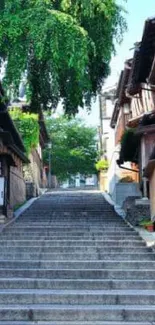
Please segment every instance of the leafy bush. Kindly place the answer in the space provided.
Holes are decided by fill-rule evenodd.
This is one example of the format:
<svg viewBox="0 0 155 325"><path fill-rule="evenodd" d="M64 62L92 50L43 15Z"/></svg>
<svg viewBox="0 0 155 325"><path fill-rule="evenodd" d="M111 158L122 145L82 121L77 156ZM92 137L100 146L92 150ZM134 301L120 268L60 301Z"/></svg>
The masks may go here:
<svg viewBox="0 0 155 325"><path fill-rule="evenodd" d="M106 159L103 159L99 160L96 164L96 169L99 171L107 171L109 166L109 164L107 160Z"/></svg>
<svg viewBox="0 0 155 325"><path fill-rule="evenodd" d="M140 221L140 226L145 226L143 227L147 226L150 226L154 224L151 220L149 221L150 220L145 220L141 222Z"/></svg>
<svg viewBox="0 0 155 325"><path fill-rule="evenodd" d="M28 155L29 155L32 149L37 147L37 146L39 142L39 130L38 115L27 112L22 112L22 111L19 107L10 109L10 114L22 138L27 154Z"/></svg>

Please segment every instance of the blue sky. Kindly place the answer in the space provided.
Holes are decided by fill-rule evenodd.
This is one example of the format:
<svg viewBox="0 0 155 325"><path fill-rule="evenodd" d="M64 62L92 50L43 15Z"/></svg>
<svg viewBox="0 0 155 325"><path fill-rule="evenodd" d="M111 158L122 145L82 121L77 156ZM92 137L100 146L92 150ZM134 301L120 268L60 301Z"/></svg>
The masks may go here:
<svg viewBox="0 0 155 325"><path fill-rule="evenodd" d="M109 85L114 84L117 80L119 76L120 71L123 67L123 64L125 60L131 57L132 57L132 51L129 49L133 48L133 44L136 42L141 40L145 21L148 18L155 16L155 0L128 0L126 4L125 2L125 7L128 13L127 12L126 19L127 17L128 30L124 35L124 39L121 45L117 47L117 53L116 57L113 58L111 64L111 75L108 79L105 84Z"/></svg>
<svg viewBox="0 0 155 325"><path fill-rule="evenodd" d="M129 49L133 48L134 43L141 40L143 32L144 24L145 20L155 16L155 0L127 0L127 2L120 0L119 2L123 2L125 7L127 11L126 17L128 26L128 30L124 35L124 39L121 45L117 47L117 55L112 58L111 65L111 74L106 81L104 86L111 86L115 84L118 80L120 72L123 68L125 59L132 57L133 52ZM89 124L97 125L99 124L98 113L99 112L98 101L92 105L92 110L89 116L83 112L82 115L86 119Z"/></svg>

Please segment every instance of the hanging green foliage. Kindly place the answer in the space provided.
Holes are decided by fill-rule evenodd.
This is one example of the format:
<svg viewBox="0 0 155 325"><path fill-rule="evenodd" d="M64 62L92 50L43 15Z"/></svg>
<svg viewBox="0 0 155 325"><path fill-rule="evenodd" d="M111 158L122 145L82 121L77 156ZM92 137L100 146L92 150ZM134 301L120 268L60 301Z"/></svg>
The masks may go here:
<svg viewBox="0 0 155 325"><path fill-rule="evenodd" d="M44 109L55 108L59 100L62 99L65 112L69 114L75 114L78 110L78 106L83 107L85 105L90 109L91 97L96 95L101 88L104 80L108 75L110 70L109 65L112 53L114 53L116 42L121 42L123 32L126 27L123 8L117 4L117 0L23 0L3 0L0 9L0 60L5 60L6 66L5 87L17 97L20 81L26 74L26 90L27 98L30 102L30 108L37 113L39 109L43 104Z"/></svg>
<svg viewBox="0 0 155 325"><path fill-rule="evenodd" d="M38 115L33 113L25 112L21 112L23 111L19 108L11 108L9 112L21 136L28 156L32 150L37 147L37 146L39 142L39 130Z"/></svg>

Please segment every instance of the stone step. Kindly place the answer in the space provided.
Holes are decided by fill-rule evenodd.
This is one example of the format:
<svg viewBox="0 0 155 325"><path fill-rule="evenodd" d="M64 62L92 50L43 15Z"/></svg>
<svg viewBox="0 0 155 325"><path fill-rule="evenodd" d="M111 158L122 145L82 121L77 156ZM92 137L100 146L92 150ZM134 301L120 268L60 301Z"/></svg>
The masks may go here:
<svg viewBox="0 0 155 325"><path fill-rule="evenodd" d="M113 218L109 218L109 219L102 216L103 217L97 218L95 215L92 219L90 216L84 217L81 218L81 215L80 215L75 218L75 217L71 215L69 218L65 217L62 218L58 216L54 216L50 218L44 218L46 219L36 217L35 219L30 218L30 216L26 219L24 220L20 219L19 222L15 222L15 224L22 225L24 225L32 223L33 225L37 225L39 224L43 225L47 224L53 224L59 225L59 223L63 225L73 224L78 226L82 224L88 226L89 224L93 226L95 224L99 224L110 226L110 224L113 226L120 225L121 227L126 226L127 226L127 224L123 219Z"/></svg>
<svg viewBox="0 0 155 325"><path fill-rule="evenodd" d="M17 289L7 290L2 289L0 293L0 304L21 304L19 305L28 304L49 304L82 305L128 305L155 305L155 290L92 290L56 290L42 290L34 289L36 290L29 289L25 290Z"/></svg>
<svg viewBox="0 0 155 325"><path fill-rule="evenodd" d="M32 229L32 230L37 231L43 230L43 227L45 227L45 230L49 230L55 232L63 232L63 227L67 233L71 231L71 233L77 232L79 233L90 232L96 232L100 233L104 232L112 232L110 231L117 232L126 232L124 231L136 233L136 231L132 228L127 225L123 226L119 225L120 224L114 225L116 224L111 225L109 222L109 225L106 225L102 223L91 225L86 225L82 224L78 226L70 223L71 224L64 224L64 225L60 223L58 225L47 223L43 225L39 224L32 224L32 225L25 223L25 226L22 222L21 225L14 224L9 230L9 227L8 226L9 231L14 231L18 232L24 230L22 231L28 230L28 231Z"/></svg>
<svg viewBox="0 0 155 325"><path fill-rule="evenodd" d="M105 211L102 203L98 209L98 206L94 207L95 208L87 206L89 205L83 207L77 206L79 205L74 206L74 208L71 208L72 202L70 206L69 205L61 204L64 205L58 208L56 207L58 206L53 205L51 201L51 203L52 207L45 205L46 206L41 206L40 209L42 209L43 213L42 214L43 218L51 216L60 214L61 215L65 214L66 215L76 215L80 213L80 214L85 216L85 215L89 213L91 215L101 215L105 218L107 215L107 218L111 216L110 215L115 218L117 217L119 220L120 216L115 213L113 209L110 209L105 207ZM40 216L40 211L36 206L34 209L30 209L25 213L24 214L24 218L30 214L32 217L34 212L36 217L39 216Z"/></svg>
<svg viewBox="0 0 155 325"><path fill-rule="evenodd" d="M91 222L85 220L85 222L83 221L80 222L80 220L76 222L74 221L76 220L71 220L67 221L67 220L62 221L58 219L57 221L51 221L51 220L43 222L39 221L33 222L28 219L27 222L15 222L12 226L17 228L24 227L30 227L32 224L32 227L39 227L44 226L51 227L49 226L59 227L63 227L63 226L67 228L68 227L73 226L73 228L79 228L82 226L87 229L87 228L92 227L96 227L96 229L99 225L104 228L108 227L115 228L130 228L126 222L122 219L122 221L117 220L115 221L111 221L113 220L105 221L103 218L103 221L97 221L94 219L95 220Z"/></svg>
<svg viewBox="0 0 155 325"><path fill-rule="evenodd" d="M127 234L132 232L133 235L135 233L134 230L128 227L105 227L105 229L102 225L98 226L92 226L88 227L82 226L79 227L69 226L64 227L60 225L56 227L54 226L49 226L45 225L47 226L34 226L16 227L12 227L11 232L11 233L16 232L36 232L43 231L41 232L49 231L57 233L62 233L66 232L66 233L70 232L71 234L73 233L77 233L81 232L86 233L95 233L99 231L105 233L109 234L111 233L115 233L118 235L123 233Z"/></svg>
<svg viewBox="0 0 155 325"><path fill-rule="evenodd" d="M62 221L58 219L53 221L49 220L43 221L36 220L38 221L30 221L28 217L27 221L23 222L18 222L18 220L14 222L13 227L18 227L16 228L25 227L30 227L32 223L33 228L34 227L46 225L45 226L63 227L64 226L68 227L71 225L76 228L80 228L82 226L86 228L93 227L98 227L98 225L99 225L104 228L108 227L121 228L132 228L122 219L121 221L117 220L113 220L105 221L104 219L100 221L95 220L91 222L89 222L89 219L84 221L84 220L80 222L81 221L76 221L72 219L68 221L66 220Z"/></svg>
<svg viewBox="0 0 155 325"><path fill-rule="evenodd" d="M147 245L141 239L133 240L134 241L122 240L118 240L120 241L114 240L76 240L78 241L70 240L40 240L23 240L18 239L14 240L0 240L0 248L8 246L16 247L27 246L27 247L32 246L42 246L46 247L50 246L55 247L62 247L67 246L71 247L84 246L88 246L107 247L107 248L115 246L116 247L140 247L144 247Z"/></svg>
<svg viewBox="0 0 155 325"><path fill-rule="evenodd" d="M100 225L98 226L86 226L86 227L81 225L78 227L74 227L74 225L72 226L70 222L70 225L66 227L64 227L65 231L69 233L69 232L74 233L82 233L91 232L100 233L115 232L115 231L119 233L124 232L128 232L137 233L134 229L128 226L124 227L119 226L119 225L112 227L107 227L100 223ZM29 231L31 230L35 232L38 231L44 230L42 226L41 225L35 226L37 225L30 225L26 224L26 225L21 224L21 225L17 227L17 224L13 224L11 228L11 225L7 227L4 231L15 232L19 232L19 230L24 232L25 230ZM49 230L53 232L63 232L63 226L60 225L56 227L46 223L45 230Z"/></svg>
<svg viewBox="0 0 155 325"><path fill-rule="evenodd" d="M51 202L52 208L46 204L43 206L36 205L35 207L32 206L26 210L22 217L22 219L26 219L29 215L33 217L39 216L40 217L41 216L40 211L41 208L42 210L42 217L44 218L48 217L47 218L54 216L52 215L57 215L57 210L55 205ZM107 219L111 213L112 215L112 217L115 218L121 218L114 212L114 208L111 208L111 206L105 206L104 204L104 210L103 207L103 203L102 206L100 210L98 209L91 210L87 205L87 209L83 209L83 207L80 211L81 215L85 216L86 215L89 213L90 216L94 216L95 215L99 216L103 216L107 215ZM75 216L79 215L79 211L75 209L73 211L72 212L70 208L68 211L64 211L63 208L62 209L58 211L60 216L64 216L62 215L68 216L74 214L74 216ZM64 209L66 207L64 203L63 204ZM55 206L55 210L54 208Z"/></svg>
<svg viewBox="0 0 155 325"><path fill-rule="evenodd" d="M110 217L113 219L121 220L121 217L116 214L113 210L108 210L107 208L105 212L104 213L103 206L101 210L95 210L87 209L75 210L77 209L72 210L70 209L66 210L65 207L60 210L55 209L52 207L53 209L46 209L46 207L42 207L39 209L42 209L42 213L41 215L40 210L31 208L25 212L21 218L22 220L26 220L28 216L29 217L33 220L38 219L42 217L42 220L46 219L46 216L48 220L49 219L55 217L53 216L58 217L58 215L62 218L67 217L65 218L74 217L75 219L79 216L81 218L86 218L90 216L90 218L96 217L99 218L104 218L106 217L109 221Z"/></svg>
<svg viewBox="0 0 155 325"><path fill-rule="evenodd" d="M105 208L105 212L108 211L114 211L114 207L108 204L110 203L106 202L105 202L103 198L102 198L99 202L97 197L95 200L93 196L93 200L89 196L88 200L81 201L81 196L78 200L72 199L72 196L63 198L59 196L60 200L56 200L58 199L58 193L57 195L57 199L51 197L49 198L42 197L42 198L39 202L39 199L33 207L32 205L32 210L38 211L41 208L45 208L45 211L52 211L51 206L51 204L54 211L56 211L56 209L61 210L63 211L63 207L67 207L71 210L75 211L76 213L79 208L82 211L84 211L86 207L88 209L86 210L92 211L96 210L97 211L102 211L102 213L104 213L103 208L102 210L104 204ZM41 201L42 199L42 203Z"/></svg>
<svg viewBox="0 0 155 325"><path fill-rule="evenodd" d="M42 212L41 214L39 209L32 209L32 206L29 210L25 210L27 211L21 216L20 220L22 220L26 221L28 217L29 218L32 220L37 220L35 219L44 220L48 219L47 220L51 219L55 217L58 218L59 215L60 217L60 219L74 217L75 219L79 217L80 218L82 219L90 217L90 219L93 218L103 219L102 218L109 220L110 218L116 220L121 220L123 219L112 210L105 209L107 210L104 213L104 209L102 206L102 210L92 210L88 209L82 210L84 209L78 210L68 210L67 212L65 208L61 210L48 209L44 208L44 211L42 207L41 206Z"/></svg>
<svg viewBox="0 0 155 325"><path fill-rule="evenodd" d="M85 306L77 305L30 305L4 305L0 304L0 317L1 321L5 320L7 321L11 319L15 321L50 321L67 321L104 321L133 321L153 322L155 318L155 307L148 305L143 306L139 305L127 305L123 306L119 305L104 305L89 305Z"/></svg>
<svg viewBox="0 0 155 325"><path fill-rule="evenodd" d="M33 206L30 207L31 208L26 210L26 211L22 217L23 219L27 217L30 214L32 217L34 213L34 216L40 216L40 208L42 209L42 216L43 216L43 218L47 216L47 219L49 217L57 214L56 205L50 199L52 207L48 203L44 205L44 208L43 205L40 206L37 203L36 206L33 207ZM108 213L108 217L110 213L115 218L121 218L115 213L114 208L109 205L104 205L104 209L103 209L103 204L101 205L100 203L98 206L99 206L101 209L97 209L97 205L94 206L95 207L95 209L89 208L88 204L84 207L84 210L83 207L80 209L81 215L87 215L87 212L89 212L90 215L97 215L97 216L103 215L105 217L106 214ZM59 210L58 212L59 212L60 216L64 215L63 207L64 207L64 209L68 206L70 209L68 211L65 211L65 216L68 216L73 213L74 215L78 215L79 214L79 210L78 209L71 209L71 205L70 206L65 204L65 202L63 202L63 207L62 207L62 204L61 204L61 209L60 209L60 206L58 210ZM80 202L76 205L77 206L77 208L79 208L80 207ZM85 209L85 207L87 207L87 209ZM92 207L92 205L90 207ZM75 204L74 207L75 207Z"/></svg>
<svg viewBox="0 0 155 325"><path fill-rule="evenodd" d="M1 246L0 249L3 253L7 253L11 252L13 255L13 253L28 252L34 253L38 252L43 253L72 253L73 255L74 251L76 253L104 253L108 254L113 253L130 253L131 251L136 254L139 253L151 253L152 249L149 247L142 246L142 247L138 246L134 247L124 246L117 246L119 247L113 246L109 247L105 246L86 246L77 246L73 247L69 246L43 246L45 245L39 246L23 246L17 245L12 246L6 245L5 246Z"/></svg>
<svg viewBox="0 0 155 325"><path fill-rule="evenodd" d="M85 269L81 270L77 269L44 269L38 268L34 269L22 268L0 268L0 277L21 277L19 278L25 277L34 278L39 277L37 278L56 279L126 279L126 280L130 279L137 280L148 279L155 277L155 270L149 269L123 269L125 270L119 269L112 270L110 269L101 269L103 270L95 269Z"/></svg>
<svg viewBox="0 0 155 325"><path fill-rule="evenodd" d="M32 217L29 215L24 219L21 217L19 221L15 221L16 224L23 224L23 225L27 223L39 223L43 224L48 223L54 223L58 224L60 219L60 223L65 224L65 221L68 225L68 223L77 224L89 224L89 220L92 225L96 222L97 223L105 224L109 225L111 222L111 224L127 225L126 221L122 218L118 217L112 217L112 215L108 217L106 217L102 215L99 216L95 215L90 215L89 213L85 216L82 215L82 213L78 213L77 215L73 214L70 214L69 217L65 215L65 211L61 217L60 213L54 214L50 217L39 215L34 217Z"/></svg>
<svg viewBox="0 0 155 325"><path fill-rule="evenodd" d="M93 202L91 196L91 201L89 196L87 202L85 198L84 202L81 201L81 197L76 201L74 197L74 201L72 195L70 196L64 197L64 199L57 194L57 198L56 197L57 203L54 196L49 198L49 197L42 196L41 200L38 200L35 205L34 203L30 209L28 210L38 212L41 207L45 209L45 212L43 209L43 213L49 211L47 210L51 211L51 204L53 208L54 207L58 207L59 209L63 206L69 206L70 208L76 206L79 208L87 207L88 209L89 210L90 210L89 207L92 208L92 207L97 209L95 210L100 210L97 208L103 207L104 204L105 210L106 211L114 211L114 210L113 206L112 206L102 198L99 201L97 196L95 200L93 194ZM58 198L60 198L59 202L58 203ZM103 209L101 209L102 211L103 214ZM60 204L61 202L61 206Z"/></svg>
<svg viewBox="0 0 155 325"><path fill-rule="evenodd" d="M142 239L136 235L128 236L130 235L123 235L119 236L113 235L114 236L100 235L93 235L95 234L89 235L87 234L74 236L74 235L69 234L69 235L64 234L60 235L50 235L46 234L46 235L41 234L37 234L33 233L34 234L19 233L18 235L16 234L8 234L10 235L4 234L0 235L0 240L14 240L18 239L18 240L22 238L24 240L66 240L73 240L75 241L83 239L84 240L113 240L117 241L122 240L132 241L137 240L141 240L142 242Z"/></svg>
<svg viewBox="0 0 155 325"><path fill-rule="evenodd" d="M64 261L73 260L84 260L84 261L88 260L92 261L97 260L101 260L105 259L107 261L132 261L136 260L145 261L155 261L155 254L149 253L136 253L138 254L132 253L127 253L129 254L121 253L111 253L107 254L103 253L91 253L93 254L81 252L82 253L73 253L75 254L69 253L36 253L32 253L30 250L29 252L9 253L3 253L3 251L0 255L0 261L3 260L21 260L19 261L26 260L35 260L40 259L41 261L52 260L56 260L61 261L66 260Z"/></svg>
<svg viewBox="0 0 155 325"><path fill-rule="evenodd" d="M50 198L51 206L50 204L49 206L47 201L44 206L38 204L39 202L34 206L30 205L32 206L26 210L22 217L23 219L27 217L27 215L32 215L32 217L34 213L34 216L39 215L40 217L40 209L42 209L42 214L43 218L47 216L47 218L53 215L55 215L57 214L56 203L55 205ZM87 205L87 209L83 209L83 205L81 209L81 215L86 215L87 213L88 210L89 212L89 214L92 215L96 214L97 211L99 213L96 215L104 215L108 213L108 217L110 213L116 218L121 218L115 212L113 207L109 205L105 205L104 203L104 210L103 208L103 202L102 200L102 205L100 204L97 205L101 208L101 209L89 209L89 206L87 203L85 206L86 207ZM61 211L59 205L59 213L61 217L64 213L63 208L64 207L69 206L68 203L66 206L65 202L61 202ZM72 213L73 213L78 216L79 212L77 209L72 210L74 211L65 211L65 216L71 215L69 214ZM79 201L76 205L78 209L80 206L80 202ZM97 207L96 203L95 205L93 204L94 207L96 208ZM92 205L90 205L90 207L92 207ZM71 204L70 207L71 209Z"/></svg>
<svg viewBox="0 0 155 325"><path fill-rule="evenodd" d="M74 218L74 216L72 216L69 218L64 217L63 219L58 216L54 216L54 217L49 219L45 218L45 219L42 218L40 219L36 217L36 219L32 219L32 220L28 217L24 220L20 219L19 222L15 222L15 225L20 225L24 226L25 225L29 225L32 223L33 226L41 225L53 225L55 224L56 226L63 225L61 226L65 225L67 226L71 224L75 226L81 226L79 225L89 226L89 225L93 226L97 225L96 226L100 224L104 226L115 226L126 227L128 224L122 219L112 219L114 218L105 219L105 217L103 217L99 219L94 216L91 220L89 217L86 217L80 218L80 216L76 217L78 218Z"/></svg>
<svg viewBox="0 0 155 325"><path fill-rule="evenodd" d="M114 210L115 209L110 209L106 207L100 206L100 208L95 208L93 209L88 206L82 207L77 206L79 205L74 206L74 208L71 208L71 206L63 204L64 205L58 208L54 205L52 203L52 207L46 205L43 207L44 206L39 207L42 211L42 217L44 218L60 214L60 216L65 215L65 216L69 215L76 216L79 214L83 215L81 216L85 216L88 214L91 216L95 215L98 216L102 216L105 218L107 215L107 218L111 216L114 218L120 218L120 216L115 213ZM30 214L33 218L33 213L35 217L41 216L40 211L37 207L33 208L31 206L31 209L27 210L24 214L23 218L25 218Z"/></svg>
<svg viewBox="0 0 155 325"><path fill-rule="evenodd" d="M153 254L152 249L147 247L136 231L115 214L113 207L105 202L102 195L89 193L82 195L78 192L64 194L64 193L44 195L31 206L19 219L4 230L0 237L0 325L30 325L34 324L45 325L152 325L155 320L155 254Z"/></svg>
<svg viewBox="0 0 155 325"><path fill-rule="evenodd" d="M129 270L127 269L136 270L140 270L142 271L143 269L152 270L155 272L155 261L137 261L139 260L133 261L108 261L104 260L96 261L78 261L74 260L70 261L56 261L52 260L48 261L48 260L44 261L40 260L30 260L32 261L24 260L17 260L13 261L5 260L1 260L0 263L0 269L5 269L3 268L10 269L16 268L19 269L42 269L49 270L47 269L58 270L82 270L96 270L97 272L101 270L111 269L112 270Z"/></svg>
<svg viewBox="0 0 155 325"><path fill-rule="evenodd" d="M40 209L43 211L41 215L40 211L33 210L26 211L22 217L21 215L22 220L27 220L25 219L31 217L31 220L41 219L42 216L42 220L48 219L55 217L58 218L58 215L60 215L60 218L67 217L72 217L76 219L78 216L84 219L90 216L90 218L96 217L99 218L103 218L109 220L110 218L113 220L121 220L122 218L113 211L109 210L106 210L104 213L104 209L103 206L101 210L83 209L71 209L64 207L63 206L61 210L59 209L54 209L54 207L53 206L50 211L50 209L44 211L42 210L46 208L41 207Z"/></svg>
<svg viewBox="0 0 155 325"><path fill-rule="evenodd" d="M47 279L43 278L41 279L36 277L35 279L31 278L19 278L15 277L9 278L4 277L0 279L0 289L41 289L46 290L44 289L61 290L132 290L130 289L137 290L155 290L155 280L145 279L140 280L136 279L136 280L131 279L125 280L127 279L110 279L112 280L104 279L61 279Z"/></svg>
<svg viewBox="0 0 155 325"><path fill-rule="evenodd" d="M40 325L155 325L155 323L150 322L152 323L146 321L146 322L130 322L118 321L120 322L114 321L92 321L94 322L88 321L67 321L56 321L52 322L52 321L43 322L37 321L37 324ZM35 325L36 323L29 321L8 321L0 321L0 325Z"/></svg>
<svg viewBox="0 0 155 325"><path fill-rule="evenodd" d="M46 203L43 205L36 205L33 209L33 206L31 212L35 211L36 215L38 213L40 213L39 208L42 209L43 213L43 215L49 213L49 214L54 212L57 213L57 212L64 213L62 212L78 213L79 211L84 213L85 212L98 213L102 213L103 215L107 213L112 213L114 216L114 209L109 206L108 205L104 207L105 209L104 211L103 208L103 201L102 204L97 202L97 205L94 201L93 204L86 204L86 201L82 206L80 201L79 200L76 204L71 201L70 204L66 204L65 202L61 202L61 204L54 204L54 201L51 200L52 210L50 204L48 207L48 202L44 202Z"/></svg>
<svg viewBox="0 0 155 325"><path fill-rule="evenodd" d="M65 211L56 211L48 210L47 212L42 210L42 213L39 212L41 211L36 212L36 211L29 209L31 210L26 210L26 211L23 216L22 215L19 221L20 222L27 222L27 220L34 221L38 220L43 222L56 219L65 220L85 220L90 219L90 221L95 219L103 221L101 220L107 221L112 220L117 220L121 222L123 219L112 211L107 211L107 214L106 214L102 211L101 211L97 213L94 211L82 211L78 212L74 211L75 212Z"/></svg>
<svg viewBox="0 0 155 325"><path fill-rule="evenodd" d="M89 231L71 231L73 230L67 231L54 231L53 228L45 229L41 227L40 230L38 230L34 228L28 230L24 228L21 230L11 229L10 232L8 228L1 234L2 236L5 235L7 236L7 234L14 235L16 235L18 238L18 234L28 235L32 235L34 234L39 236L40 235L45 235L43 236L49 235L54 236L52 235L59 236L64 236L62 235L69 236L67 235L74 236L81 236L85 235L92 236L92 235L99 236L104 236L108 237L111 236L115 236L119 237L124 236L139 236L139 234L134 231L129 229L129 231L99 231L101 232L91 230Z"/></svg>
<svg viewBox="0 0 155 325"><path fill-rule="evenodd" d="M89 196L88 200L81 201L81 197L77 200L73 199L73 197L71 196L64 197L64 199L57 194L56 197L57 195L56 201L54 196L48 197L42 196L41 200L39 200L34 204L32 206L32 212L33 210L37 211L41 208L44 208L46 212L49 210L51 211L51 206L55 208L62 209L62 204L64 208L68 206L71 210L72 207L74 211L78 211L74 209L74 207L80 208L78 209L84 210L86 206L88 209L89 210L96 209L97 211L104 206L105 206L105 212L106 210L110 211L114 211L114 210L113 206L112 206L102 198L99 200L98 200L97 196L95 200L93 196L93 200ZM101 209L101 210L103 214L103 209ZM60 197L60 201L59 199Z"/></svg>

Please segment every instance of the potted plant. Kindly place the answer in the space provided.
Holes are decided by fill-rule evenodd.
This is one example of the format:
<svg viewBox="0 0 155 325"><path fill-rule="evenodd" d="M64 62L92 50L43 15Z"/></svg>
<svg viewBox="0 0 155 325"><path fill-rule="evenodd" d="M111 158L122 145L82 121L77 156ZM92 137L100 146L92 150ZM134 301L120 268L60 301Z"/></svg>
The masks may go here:
<svg viewBox="0 0 155 325"><path fill-rule="evenodd" d="M139 224L144 227L147 231L152 232L154 232L154 222L150 221L144 221Z"/></svg>

